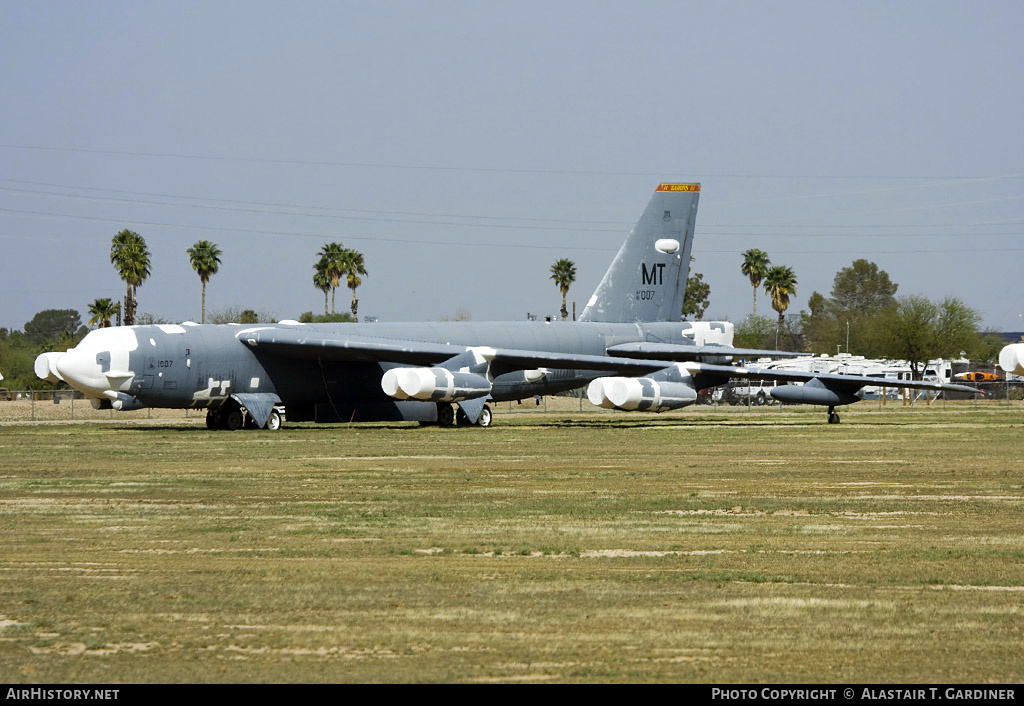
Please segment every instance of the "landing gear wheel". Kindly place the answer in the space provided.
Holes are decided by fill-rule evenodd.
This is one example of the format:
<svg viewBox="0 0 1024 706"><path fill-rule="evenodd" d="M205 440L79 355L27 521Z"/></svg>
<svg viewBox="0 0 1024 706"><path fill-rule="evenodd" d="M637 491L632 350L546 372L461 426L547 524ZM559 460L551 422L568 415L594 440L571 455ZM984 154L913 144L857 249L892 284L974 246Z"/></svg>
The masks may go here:
<svg viewBox="0 0 1024 706"><path fill-rule="evenodd" d="M840 424L840 419L839 414L835 412L833 407L830 407L828 413L828 424Z"/></svg>
<svg viewBox="0 0 1024 706"><path fill-rule="evenodd" d="M455 421L455 409L450 403L438 403L438 425L442 427L450 427L454 425Z"/></svg>
<svg viewBox="0 0 1024 706"><path fill-rule="evenodd" d="M477 426L484 427L489 427L492 422L492 411L488 405L484 405L477 422Z"/></svg>
<svg viewBox="0 0 1024 706"><path fill-rule="evenodd" d="M275 409L271 411L271 412L267 420L266 427L267 430L276 431L281 428L282 422L281 414Z"/></svg>
<svg viewBox="0 0 1024 706"><path fill-rule="evenodd" d="M755 402L756 406L764 406L766 403L766 397L763 392L759 392L756 397Z"/></svg>
<svg viewBox="0 0 1024 706"><path fill-rule="evenodd" d="M243 418L242 411L236 407L232 409L228 410L221 415L223 428L231 431L235 431L241 428L243 424Z"/></svg>
<svg viewBox="0 0 1024 706"><path fill-rule="evenodd" d="M219 413L213 410L208 410L206 417L206 425L207 429L212 430L216 430L220 428L220 424Z"/></svg>

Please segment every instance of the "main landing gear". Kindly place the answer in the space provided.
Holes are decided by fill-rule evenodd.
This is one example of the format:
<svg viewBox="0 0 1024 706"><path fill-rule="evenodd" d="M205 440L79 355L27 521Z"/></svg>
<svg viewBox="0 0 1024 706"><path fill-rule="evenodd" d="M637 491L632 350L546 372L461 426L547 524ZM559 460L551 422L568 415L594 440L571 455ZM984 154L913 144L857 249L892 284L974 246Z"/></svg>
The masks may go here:
<svg viewBox="0 0 1024 706"><path fill-rule="evenodd" d="M242 428L249 429L257 429L258 427L252 416L234 400L230 400L222 406L208 409L206 419L206 427L211 430L224 430L235 431ZM275 408L271 411L266 424L265 429L273 431L279 430L282 425L282 417L279 409Z"/></svg>
<svg viewBox="0 0 1024 706"><path fill-rule="evenodd" d="M206 425L208 429L215 430L225 430L234 431L242 428L245 422L245 416L240 406L226 406L208 410L206 420Z"/></svg>
<svg viewBox="0 0 1024 706"><path fill-rule="evenodd" d="M834 407L830 406L828 409L828 424L840 424L840 418Z"/></svg>
<svg viewBox="0 0 1024 706"><path fill-rule="evenodd" d="M443 402L437 404L438 410L437 424L442 427L463 426L470 426L489 427L492 422L492 412L489 406L485 404L482 409L480 415L475 423L471 422L465 412L460 408L456 409L452 404Z"/></svg>

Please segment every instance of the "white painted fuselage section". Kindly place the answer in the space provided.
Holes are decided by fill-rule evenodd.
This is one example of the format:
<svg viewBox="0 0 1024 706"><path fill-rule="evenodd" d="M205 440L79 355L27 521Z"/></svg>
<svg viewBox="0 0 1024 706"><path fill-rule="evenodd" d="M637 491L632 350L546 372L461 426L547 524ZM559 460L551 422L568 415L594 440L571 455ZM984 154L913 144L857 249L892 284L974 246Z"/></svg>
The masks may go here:
<svg viewBox="0 0 1024 706"><path fill-rule="evenodd" d="M92 331L74 348L63 354L47 354L47 363L64 381L90 398L116 398L116 393L128 390L135 375L130 366L130 354L139 347L135 329L131 327L112 327Z"/></svg>

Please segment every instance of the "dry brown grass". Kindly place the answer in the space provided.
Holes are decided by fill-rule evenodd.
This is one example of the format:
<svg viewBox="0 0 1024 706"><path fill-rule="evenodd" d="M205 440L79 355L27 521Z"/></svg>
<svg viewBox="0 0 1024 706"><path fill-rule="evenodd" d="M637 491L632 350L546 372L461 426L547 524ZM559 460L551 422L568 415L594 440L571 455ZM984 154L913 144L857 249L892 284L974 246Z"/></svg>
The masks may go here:
<svg viewBox="0 0 1024 706"><path fill-rule="evenodd" d="M454 681L1019 682L1024 582L1024 463L1019 452L1024 409L969 404L912 408L853 407L839 426L827 426L819 409L692 409L669 415L499 411L494 428L441 430L407 425L293 426L278 432L207 432L198 418L88 424L6 424L0 430L0 679L10 682Z"/></svg>

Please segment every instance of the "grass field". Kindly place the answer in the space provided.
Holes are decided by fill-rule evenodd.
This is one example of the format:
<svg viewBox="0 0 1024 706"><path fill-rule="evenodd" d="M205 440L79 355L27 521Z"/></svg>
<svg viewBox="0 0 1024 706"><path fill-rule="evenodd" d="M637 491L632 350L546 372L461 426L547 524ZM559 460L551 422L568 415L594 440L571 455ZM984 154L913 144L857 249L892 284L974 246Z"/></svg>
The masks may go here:
<svg viewBox="0 0 1024 706"><path fill-rule="evenodd" d="M0 425L0 682L503 682L542 681L813 682L1020 682L1024 676L1024 406L975 404L881 409L864 403L844 411L843 424L828 426L820 409L692 409L658 416L557 411L495 415L495 427L444 430L407 425L289 426L279 432L208 432L197 415L187 419Z"/></svg>

